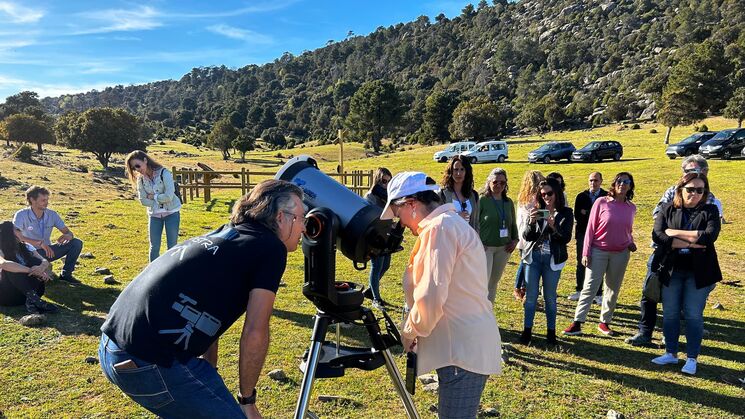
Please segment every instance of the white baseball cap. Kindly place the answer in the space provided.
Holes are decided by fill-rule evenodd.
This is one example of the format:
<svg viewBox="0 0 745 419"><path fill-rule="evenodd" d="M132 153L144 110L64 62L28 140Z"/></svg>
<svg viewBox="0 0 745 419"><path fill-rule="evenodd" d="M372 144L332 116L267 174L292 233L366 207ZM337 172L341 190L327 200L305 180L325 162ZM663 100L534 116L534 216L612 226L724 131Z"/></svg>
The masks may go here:
<svg viewBox="0 0 745 419"><path fill-rule="evenodd" d="M388 200L380 217L383 220L392 219L394 216L391 206L392 202L398 199L415 194L415 193L425 191L436 191L440 189L438 185L432 184L427 184L427 175L422 172L402 172L395 175L388 184L387 188Z"/></svg>

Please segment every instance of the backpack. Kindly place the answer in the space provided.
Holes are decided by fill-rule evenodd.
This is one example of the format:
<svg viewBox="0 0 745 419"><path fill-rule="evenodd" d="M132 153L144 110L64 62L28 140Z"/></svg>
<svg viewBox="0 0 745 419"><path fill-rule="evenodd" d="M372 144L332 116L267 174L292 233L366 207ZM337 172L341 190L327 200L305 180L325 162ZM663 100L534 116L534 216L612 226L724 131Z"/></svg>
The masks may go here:
<svg viewBox="0 0 745 419"><path fill-rule="evenodd" d="M178 181L175 180L175 177L173 183L174 183L175 195L179 200L182 204L184 202L183 201L181 197L181 194ZM162 183L163 182L164 182L163 176L163 172L167 169L163 168L162 169L160 175Z"/></svg>

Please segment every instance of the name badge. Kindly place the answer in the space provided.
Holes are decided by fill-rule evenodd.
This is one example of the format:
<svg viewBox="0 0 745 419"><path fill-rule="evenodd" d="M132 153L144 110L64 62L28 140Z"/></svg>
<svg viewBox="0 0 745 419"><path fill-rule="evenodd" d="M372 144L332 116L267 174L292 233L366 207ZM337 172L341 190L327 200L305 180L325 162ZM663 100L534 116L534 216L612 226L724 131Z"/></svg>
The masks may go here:
<svg viewBox="0 0 745 419"><path fill-rule="evenodd" d="M504 228L500 229L500 238L505 238L509 236L509 234L508 229Z"/></svg>

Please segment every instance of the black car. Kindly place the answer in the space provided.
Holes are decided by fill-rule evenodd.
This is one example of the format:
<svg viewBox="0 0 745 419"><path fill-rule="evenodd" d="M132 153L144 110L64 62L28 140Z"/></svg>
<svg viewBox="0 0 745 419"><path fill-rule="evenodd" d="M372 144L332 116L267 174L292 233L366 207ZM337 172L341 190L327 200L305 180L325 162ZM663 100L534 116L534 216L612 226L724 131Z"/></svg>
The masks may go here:
<svg viewBox="0 0 745 419"><path fill-rule="evenodd" d="M698 153L701 146L702 145L717 134L717 132L710 132L697 132L676 144L669 145L666 150L666 154L670 159L674 159L679 156L682 157Z"/></svg>
<svg viewBox="0 0 745 419"><path fill-rule="evenodd" d="M528 153L528 159L530 163L541 161L544 163L548 163L552 160L557 160L566 159L571 161L572 153L576 150L573 144L569 142L550 142Z"/></svg>
<svg viewBox="0 0 745 419"><path fill-rule="evenodd" d="M733 129L722 130L700 147L699 152L706 158L720 157L726 159L739 156L745 146L745 128Z"/></svg>
<svg viewBox="0 0 745 419"><path fill-rule="evenodd" d="M571 161L584 161L595 162L607 159L620 160L623 154L623 147L619 142L611 140L603 140L599 141L593 141L573 153L572 152Z"/></svg>

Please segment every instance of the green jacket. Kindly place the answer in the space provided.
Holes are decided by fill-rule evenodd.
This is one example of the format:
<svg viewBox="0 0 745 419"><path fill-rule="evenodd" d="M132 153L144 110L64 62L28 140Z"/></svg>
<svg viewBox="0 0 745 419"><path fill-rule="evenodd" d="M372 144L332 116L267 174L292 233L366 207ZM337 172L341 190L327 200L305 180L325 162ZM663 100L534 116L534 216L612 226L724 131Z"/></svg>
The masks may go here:
<svg viewBox="0 0 745 419"><path fill-rule="evenodd" d="M481 196L479 202L479 222L480 226L479 231L482 242L485 246L496 247L501 247L514 240L519 240L517 227L515 207L513 201L508 198L501 200L495 200L489 196ZM507 237L500 237L500 230L505 227L508 231Z"/></svg>

